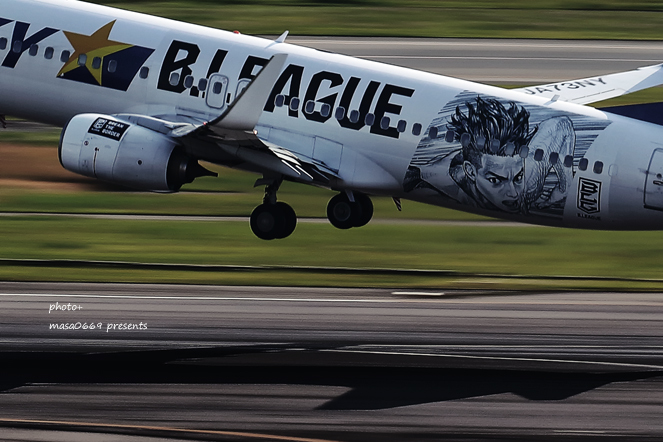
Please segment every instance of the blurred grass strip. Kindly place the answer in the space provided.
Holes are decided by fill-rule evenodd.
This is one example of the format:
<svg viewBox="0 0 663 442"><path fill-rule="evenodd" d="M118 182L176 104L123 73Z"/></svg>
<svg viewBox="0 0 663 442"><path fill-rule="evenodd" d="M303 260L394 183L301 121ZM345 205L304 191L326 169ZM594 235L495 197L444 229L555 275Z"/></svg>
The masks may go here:
<svg viewBox="0 0 663 442"><path fill-rule="evenodd" d="M290 271L240 272L203 272L176 270L78 269L40 268L0 265L0 279L79 281L100 280L123 282L155 282L234 284L368 286L541 290L569 288L635 290L663 289L663 284L653 281L585 280L585 276L637 279L659 279L661 275L658 257L663 244L661 232L604 232L532 227L485 227L370 224L362 229L340 231L327 224L300 224L292 237L284 241L261 241L252 235L247 224L238 222L207 222L112 220L36 217L0 218L0 258L17 259L59 259L250 266L304 266L448 270L478 276L404 275L357 275ZM576 276L580 279L549 280L549 276ZM500 278L500 275L530 275L526 279Z"/></svg>
<svg viewBox="0 0 663 442"><path fill-rule="evenodd" d="M535 2L520 0L504 1L414 1L410 2L359 0L335 1L337 2L284 0L264 1L154 1L98 0L97 3L228 30L236 29L248 34L280 34L287 29L294 35L396 36L423 37L531 38L571 39L662 40L663 3L651 1L630 2L624 1L549 1Z"/></svg>

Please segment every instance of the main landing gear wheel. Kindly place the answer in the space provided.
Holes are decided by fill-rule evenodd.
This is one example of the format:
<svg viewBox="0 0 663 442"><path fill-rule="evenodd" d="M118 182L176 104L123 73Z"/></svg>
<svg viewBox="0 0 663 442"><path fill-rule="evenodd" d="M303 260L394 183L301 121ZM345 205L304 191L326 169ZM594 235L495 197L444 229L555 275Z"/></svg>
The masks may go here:
<svg viewBox="0 0 663 442"><path fill-rule="evenodd" d="M353 227L362 227L366 225L372 218L374 212L374 208L371 199L366 195L362 193L355 192L354 195L355 201L360 205L361 209L361 217L358 224Z"/></svg>
<svg viewBox="0 0 663 442"><path fill-rule="evenodd" d="M277 202L277 192L282 182L282 179L264 178L257 181L255 185L266 184L265 194L262 204L255 208L250 217L250 226L253 232L258 238L266 240L279 239L285 238L292 234L296 227L297 223L297 217L292 207L283 202Z"/></svg>
<svg viewBox="0 0 663 442"><path fill-rule="evenodd" d="M283 202L278 202L274 204L264 203L255 208L250 217L250 225L253 232L258 238L266 240L279 239L287 237L295 230L297 222L297 218L295 213L291 206Z"/></svg>
<svg viewBox="0 0 663 442"><path fill-rule="evenodd" d="M354 227L360 227L366 225L372 217L373 213L373 205L369 197L363 194L358 193L354 193L354 202L350 201L346 193L340 193L332 198L329 202L327 208L327 216L331 224L340 229L348 229Z"/></svg>
<svg viewBox="0 0 663 442"><path fill-rule="evenodd" d="M297 223L297 218L296 214L294 210L291 206L286 203L282 202L277 202L276 205L280 210L284 218L283 231L275 238L280 239L286 238L291 235L294 231L296 227Z"/></svg>

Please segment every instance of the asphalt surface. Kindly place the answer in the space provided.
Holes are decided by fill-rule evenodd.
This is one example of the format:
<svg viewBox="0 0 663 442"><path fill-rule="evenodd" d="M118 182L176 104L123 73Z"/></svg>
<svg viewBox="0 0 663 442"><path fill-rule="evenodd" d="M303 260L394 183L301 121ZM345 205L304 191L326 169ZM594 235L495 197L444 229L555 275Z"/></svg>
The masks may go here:
<svg viewBox="0 0 663 442"><path fill-rule="evenodd" d="M575 79L635 69L642 66L657 64L663 61L663 42L584 41L536 40L442 39L367 38L363 39L328 37L301 37L293 36L286 39L290 43L297 44L372 60L469 80L497 84L535 84Z"/></svg>
<svg viewBox="0 0 663 442"><path fill-rule="evenodd" d="M359 440L588 440L608 436L638 440L656 440L663 432L661 415L663 400L663 294L576 293L522 294L479 292L420 292L383 290L142 285L1 283L0 288L0 426L0 440L18 440L42 432L72 441L59 431L178 437L184 440L274 440L274 434L289 440ZM95 329L57 330L51 324L95 324ZM122 330L116 324L137 324L135 330ZM198 430L203 433L185 433L176 429Z"/></svg>

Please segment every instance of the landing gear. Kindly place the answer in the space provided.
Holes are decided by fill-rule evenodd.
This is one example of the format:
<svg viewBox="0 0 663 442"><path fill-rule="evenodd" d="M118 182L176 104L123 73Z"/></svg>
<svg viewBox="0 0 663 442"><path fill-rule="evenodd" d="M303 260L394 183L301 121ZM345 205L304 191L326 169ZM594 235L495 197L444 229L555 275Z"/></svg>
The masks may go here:
<svg viewBox="0 0 663 442"><path fill-rule="evenodd" d="M341 193L333 197L329 202L327 208L327 216L331 224L340 229L348 229L354 227L361 227L367 224L371 220L373 213L373 205L369 197L362 193L354 192L352 193L354 201L351 201L347 193Z"/></svg>
<svg viewBox="0 0 663 442"><path fill-rule="evenodd" d="M276 193L282 181L272 181L266 188L265 196L262 204L255 208L250 217L250 225L253 232L258 238L266 240L287 238L296 229L297 217L292 207L285 203L276 201Z"/></svg>

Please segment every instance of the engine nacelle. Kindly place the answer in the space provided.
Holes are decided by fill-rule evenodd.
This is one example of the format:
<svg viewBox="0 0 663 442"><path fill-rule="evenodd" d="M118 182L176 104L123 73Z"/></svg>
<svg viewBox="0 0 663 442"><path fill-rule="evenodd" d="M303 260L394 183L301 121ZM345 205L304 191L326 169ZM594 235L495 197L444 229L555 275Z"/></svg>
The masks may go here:
<svg viewBox="0 0 663 442"><path fill-rule="evenodd" d="M144 127L123 121L114 117L98 114L81 114L72 118L63 129L59 146L59 158L63 167L70 171L109 182L143 190L175 192L184 184L192 182L196 177L204 175L214 175L200 166L195 159L189 158L173 140L165 135Z"/></svg>

